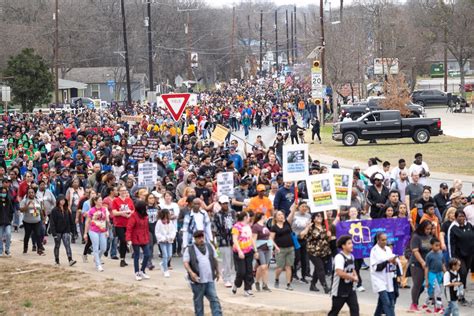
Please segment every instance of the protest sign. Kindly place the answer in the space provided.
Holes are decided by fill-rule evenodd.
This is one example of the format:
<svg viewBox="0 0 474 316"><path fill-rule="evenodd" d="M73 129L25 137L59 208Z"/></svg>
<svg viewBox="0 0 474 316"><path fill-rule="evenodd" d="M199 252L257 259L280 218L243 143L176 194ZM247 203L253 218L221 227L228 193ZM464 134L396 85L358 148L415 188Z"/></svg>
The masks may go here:
<svg viewBox="0 0 474 316"><path fill-rule="evenodd" d="M282 155L283 162L283 181L296 181L305 179L309 173L309 163L308 148L308 144L299 144L295 145L283 145L283 157Z"/></svg>
<svg viewBox="0 0 474 316"><path fill-rule="evenodd" d="M375 242L375 237L378 232L384 232L387 236L387 242L393 245L393 253L400 256L404 255L404 251L410 240L411 233L410 230L410 224L406 218L386 218L380 219L364 220L339 222L336 226L336 236L339 238L344 235L348 235L352 237L353 247L353 254L356 259L360 259L370 257L370 252Z"/></svg>
<svg viewBox="0 0 474 316"><path fill-rule="evenodd" d="M124 115L122 116L121 117L121 121L126 122L132 122L139 123L143 120L143 116L138 116Z"/></svg>
<svg viewBox="0 0 474 316"><path fill-rule="evenodd" d="M344 206L349 206L351 203L352 181L353 181L353 171L349 169L330 169L330 173L334 176L334 183L336 194L336 201L337 205Z"/></svg>
<svg viewBox="0 0 474 316"><path fill-rule="evenodd" d="M148 162L144 162L146 163L139 163L138 166L138 185L141 186L145 186L150 188L154 186L156 183L158 175L158 167L156 163Z"/></svg>
<svg viewBox="0 0 474 316"><path fill-rule="evenodd" d="M137 144L135 145L133 145L132 148L133 152L132 153L131 158L135 160L141 160L145 159L145 152L146 148L145 145Z"/></svg>
<svg viewBox="0 0 474 316"><path fill-rule="evenodd" d="M211 140L218 143L224 143L227 136L230 130L222 125L218 124L214 130L211 135Z"/></svg>
<svg viewBox="0 0 474 316"><path fill-rule="evenodd" d="M225 195L229 197L232 197L234 193L234 179L233 172L222 172L217 174L217 194L219 197L223 195Z"/></svg>
<svg viewBox="0 0 474 316"><path fill-rule="evenodd" d="M163 157L167 157L169 163L173 162L173 152L170 148L169 150L162 150L157 152L157 154L161 161L162 159L163 161Z"/></svg>
<svg viewBox="0 0 474 316"><path fill-rule="evenodd" d="M309 201L310 201L309 205L312 213L335 209L337 208L336 195L334 184L334 178L332 174L328 173L314 175L306 177L306 183Z"/></svg>

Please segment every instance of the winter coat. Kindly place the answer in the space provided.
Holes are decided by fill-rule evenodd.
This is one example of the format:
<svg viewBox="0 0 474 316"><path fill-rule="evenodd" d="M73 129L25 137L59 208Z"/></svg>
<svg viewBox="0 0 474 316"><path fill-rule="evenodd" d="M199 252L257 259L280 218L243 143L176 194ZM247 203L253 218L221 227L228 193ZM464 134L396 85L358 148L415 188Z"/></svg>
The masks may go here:
<svg viewBox="0 0 474 316"><path fill-rule="evenodd" d="M142 217L136 211L131 214L131 216L128 220L126 232L126 240L131 241L133 245L145 245L149 243L149 233L148 216L146 215Z"/></svg>
<svg viewBox="0 0 474 316"><path fill-rule="evenodd" d="M0 225L4 225L6 226L10 225L13 219L14 210L13 207L11 200L7 197L6 197L3 203L0 199Z"/></svg>

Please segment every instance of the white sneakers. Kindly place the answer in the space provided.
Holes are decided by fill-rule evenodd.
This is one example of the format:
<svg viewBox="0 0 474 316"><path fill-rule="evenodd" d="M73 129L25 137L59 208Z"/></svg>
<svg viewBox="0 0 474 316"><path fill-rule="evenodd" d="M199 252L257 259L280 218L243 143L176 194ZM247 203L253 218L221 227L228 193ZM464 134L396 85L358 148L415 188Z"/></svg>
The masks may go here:
<svg viewBox="0 0 474 316"><path fill-rule="evenodd" d="M97 271L99 272L103 272L104 270L102 266L100 265L98 266L97 267Z"/></svg>
<svg viewBox="0 0 474 316"><path fill-rule="evenodd" d="M163 274L165 278L169 278L170 276L170 272L169 271L165 271L164 273L163 271Z"/></svg>
<svg viewBox="0 0 474 316"><path fill-rule="evenodd" d="M140 272L139 272L135 273L136 282L137 281L141 281L143 279Z"/></svg>
<svg viewBox="0 0 474 316"><path fill-rule="evenodd" d="M135 275L136 281L140 281L144 279L146 280L150 279L150 275L149 277L145 272L139 272L135 273Z"/></svg>

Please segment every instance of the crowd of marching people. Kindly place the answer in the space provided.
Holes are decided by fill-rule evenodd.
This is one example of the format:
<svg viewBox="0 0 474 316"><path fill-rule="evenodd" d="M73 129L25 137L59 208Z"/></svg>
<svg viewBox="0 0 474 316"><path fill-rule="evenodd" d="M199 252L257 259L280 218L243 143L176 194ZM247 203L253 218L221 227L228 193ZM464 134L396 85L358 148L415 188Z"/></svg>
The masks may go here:
<svg viewBox="0 0 474 316"><path fill-rule="evenodd" d="M102 113L87 109L80 113L3 115L0 125L0 136L4 143L0 155L0 257L11 257L11 232L24 232L23 253L54 254L55 264L60 265L60 250L64 247L70 267L75 265L78 257L84 262L91 260L99 272L104 271L104 257L114 260L125 270L132 259L134 277L139 281L151 278L148 271L159 268L165 277L172 277L172 257L182 257L194 295L195 312L202 315L204 294L210 301L214 316L222 312L213 282L220 277L232 293L253 296L258 292L281 288L292 291L295 282L305 283L311 292L323 292L332 296L333 306L330 315L337 315L344 304L348 304L352 315L358 315L357 292L366 291L359 270L370 269L372 288L379 296L376 315L393 315L399 290L411 288L411 311L421 310L458 315L457 303L466 304L464 293L470 270L473 274L474 256L474 200L462 193L462 182L442 183L439 188L428 187L430 169L421 154L395 162L382 161L376 157L369 159L367 166L354 166L351 204L325 213L311 213L305 182L283 182L281 161L283 145L303 141L298 131L308 129L321 141L316 106L307 99L307 88L298 82L274 91L272 80L260 84L247 82L200 95L199 106L187 108L182 120L176 124L164 109L137 104L123 109L115 105ZM408 218L413 235L402 256L393 255L386 235L379 233L369 259L355 259L352 255L352 239L346 236L336 238L336 223L371 218ZM260 136L253 144L228 136L224 143L216 143L209 138L218 123L234 131L243 128L247 137L251 128L258 130L271 125L277 136L272 144L265 143ZM138 181L138 164L147 161L157 162L159 176L153 186L142 186ZM235 186L233 194L217 196L216 176L221 172L232 172ZM336 160L328 167L313 159L310 166L310 174L326 173L340 166ZM120 118L125 115L136 115L141 119L135 125ZM81 254L72 253L71 244L83 244L84 248ZM158 139L158 150L148 150L149 139ZM145 144L145 151L138 157L134 152L137 144ZM275 279L269 280L269 269L275 265ZM158 152L172 150L172 156L160 156ZM427 292L429 300L422 301L422 292Z"/></svg>

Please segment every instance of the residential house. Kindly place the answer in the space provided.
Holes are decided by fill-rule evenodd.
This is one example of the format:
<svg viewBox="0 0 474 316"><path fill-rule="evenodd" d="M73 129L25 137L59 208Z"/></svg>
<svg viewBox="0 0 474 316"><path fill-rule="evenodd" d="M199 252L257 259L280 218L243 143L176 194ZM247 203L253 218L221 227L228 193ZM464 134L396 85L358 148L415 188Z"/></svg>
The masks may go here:
<svg viewBox="0 0 474 316"><path fill-rule="evenodd" d="M74 68L70 70L64 75L64 79L86 83L87 87L84 91L83 97L89 97L93 99L100 99L107 102L116 101L121 101L126 100L127 95L125 67L90 67L86 68ZM147 76L143 73L136 73L132 71L130 73L130 80L132 100L145 100L146 96L146 88Z"/></svg>

